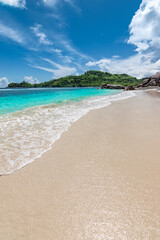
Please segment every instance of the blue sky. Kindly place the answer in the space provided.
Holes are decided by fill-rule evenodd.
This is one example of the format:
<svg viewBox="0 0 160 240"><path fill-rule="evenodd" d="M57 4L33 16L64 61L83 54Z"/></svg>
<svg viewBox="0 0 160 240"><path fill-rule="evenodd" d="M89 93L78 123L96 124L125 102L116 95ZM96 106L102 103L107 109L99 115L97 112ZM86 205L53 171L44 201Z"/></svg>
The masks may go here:
<svg viewBox="0 0 160 240"><path fill-rule="evenodd" d="M33 83L41 82L60 77L72 74L77 75L92 69L106 71L114 73L126 73L139 78L153 74L160 70L160 62L159 58L160 54L160 32L159 28L160 18L160 0L85 0L0 0L0 87L4 87L9 82L20 82L24 80Z"/></svg>

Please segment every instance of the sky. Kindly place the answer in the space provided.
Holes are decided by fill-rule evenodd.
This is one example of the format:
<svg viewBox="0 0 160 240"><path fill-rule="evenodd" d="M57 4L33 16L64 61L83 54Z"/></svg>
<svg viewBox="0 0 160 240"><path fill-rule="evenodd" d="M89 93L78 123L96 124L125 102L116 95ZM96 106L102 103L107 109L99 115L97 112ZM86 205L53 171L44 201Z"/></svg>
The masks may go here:
<svg viewBox="0 0 160 240"><path fill-rule="evenodd" d="M26 81L32 83L37 83L47 81L69 75L78 75L90 70L99 70L114 73L125 73L140 78L147 77L160 71L160 30L159 26L160 20L160 0L60 0L0 0L0 87L6 87L9 82L17 82Z"/></svg>

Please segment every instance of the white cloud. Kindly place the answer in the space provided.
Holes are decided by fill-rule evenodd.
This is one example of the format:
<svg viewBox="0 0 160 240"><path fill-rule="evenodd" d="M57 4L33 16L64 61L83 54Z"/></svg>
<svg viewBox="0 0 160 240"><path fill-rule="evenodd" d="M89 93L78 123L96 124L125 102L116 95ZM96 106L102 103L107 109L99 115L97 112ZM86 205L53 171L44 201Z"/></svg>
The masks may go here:
<svg viewBox="0 0 160 240"><path fill-rule="evenodd" d="M44 4L51 7L51 6L55 6L57 3L58 2L60 1L58 0L43 0Z"/></svg>
<svg viewBox="0 0 160 240"><path fill-rule="evenodd" d="M62 50L55 48L51 48L49 51L54 53L61 54L62 52Z"/></svg>
<svg viewBox="0 0 160 240"><path fill-rule="evenodd" d="M64 0L64 2L68 3L80 14L81 13L81 9L79 8L77 4L76 5L74 0Z"/></svg>
<svg viewBox="0 0 160 240"><path fill-rule="evenodd" d="M70 75L76 73L77 69L73 67L66 66L55 63L55 62L48 59L42 59L45 61L51 64L54 68L48 68L35 65L32 65L32 67L43 70L49 72L53 73L53 78L56 78L54 79Z"/></svg>
<svg viewBox="0 0 160 240"><path fill-rule="evenodd" d="M69 56L65 55L67 56L62 56L62 59L65 64L68 64L73 63L71 62L75 59L73 57Z"/></svg>
<svg viewBox="0 0 160 240"><path fill-rule="evenodd" d="M2 23L0 23L0 35L1 35L7 38L11 39L16 42L21 44L25 41L24 40L20 32L17 30L5 25Z"/></svg>
<svg viewBox="0 0 160 240"><path fill-rule="evenodd" d="M26 7L26 0L0 0L1 3L7 5L15 7L24 8Z"/></svg>
<svg viewBox="0 0 160 240"><path fill-rule="evenodd" d="M128 42L137 46L137 50L138 52L142 52L150 48L160 48L160 30L159 26L160 20L160 0L143 0L138 11L135 14L133 18L129 27L130 29L130 37L128 41Z"/></svg>
<svg viewBox="0 0 160 240"><path fill-rule="evenodd" d="M80 52L72 46L70 42L66 39L62 39L64 38L62 36L58 36L59 40L59 42L65 49L71 53L76 55L82 58L86 59L90 59L91 58L86 55Z"/></svg>
<svg viewBox="0 0 160 240"><path fill-rule="evenodd" d="M63 18L60 14L54 13L49 13L48 16L53 18L61 22L63 19Z"/></svg>
<svg viewBox="0 0 160 240"><path fill-rule="evenodd" d="M46 34L41 31L42 25L38 24L36 24L32 27L31 28L36 36L39 38L39 43L41 44L48 45L52 45L52 42L48 40Z"/></svg>
<svg viewBox="0 0 160 240"><path fill-rule="evenodd" d="M0 77L0 88L4 88L8 86L9 83L7 78L6 77L2 77L1 79Z"/></svg>
<svg viewBox="0 0 160 240"><path fill-rule="evenodd" d="M38 79L33 77L34 76L25 76L24 79L25 81L31 84L38 84L39 83Z"/></svg>
<svg viewBox="0 0 160 240"><path fill-rule="evenodd" d="M53 52L57 52L58 53L60 57L65 57L60 54L63 52L67 53L67 55L69 55L73 57L74 56L78 57L80 59L84 59L84 60L86 59L91 60L92 58L82 53L75 48L70 40L63 34L57 33L59 32L54 32L54 34L52 35L54 42L55 45L59 47L57 50L53 49L53 51L52 50L52 48L51 48L50 47L49 52L50 50L51 49L52 53ZM60 50L61 49L63 50Z"/></svg>
<svg viewBox="0 0 160 240"><path fill-rule="evenodd" d="M129 27L130 31L130 36L127 42L128 44L132 44L136 46L136 54L124 59L117 58L113 57L109 59L105 58L98 61L90 61L85 65L89 67L97 66L100 70L104 71L108 71L114 73L126 73L135 77L140 78L144 77L149 76L156 73L156 72L160 72L160 30L159 26L160 20L160 0L143 0L138 11L135 14L131 22Z"/></svg>
<svg viewBox="0 0 160 240"><path fill-rule="evenodd" d="M70 56L66 55L63 55L61 50L59 49L55 49L55 51L52 51L52 48L50 52L53 52L57 53L58 56L60 61L65 64L71 64L73 62L74 58Z"/></svg>
<svg viewBox="0 0 160 240"><path fill-rule="evenodd" d="M100 66L98 67L102 70L100 71L105 71L107 67L111 62L111 60L109 59L102 59L98 61L90 61L85 65L90 67L95 66Z"/></svg>
<svg viewBox="0 0 160 240"><path fill-rule="evenodd" d="M49 7L54 7L58 4L64 2L70 4L70 6L74 8L76 11L80 13L81 11L81 9L75 4L74 0L42 0L44 4L45 5Z"/></svg>
<svg viewBox="0 0 160 240"><path fill-rule="evenodd" d="M101 71L115 73L125 73L129 75L134 76L138 78L142 78L146 76L150 76L160 71L160 60L158 60L154 62L152 62L152 58L150 55L146 55L137 54L125 59L113 59L115 58L109 59L102 59L98 61L92 62L91 61L86 64L86 66L91 67L95 67L97 66Z"/></svg>

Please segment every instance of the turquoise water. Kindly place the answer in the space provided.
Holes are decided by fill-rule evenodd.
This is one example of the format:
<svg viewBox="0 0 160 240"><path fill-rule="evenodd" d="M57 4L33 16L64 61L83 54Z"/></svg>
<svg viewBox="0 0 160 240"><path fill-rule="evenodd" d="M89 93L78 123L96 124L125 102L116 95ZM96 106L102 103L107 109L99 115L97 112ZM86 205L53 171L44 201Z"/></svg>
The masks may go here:
<svg viewBox="0 0 160 240"><path fill-rule="evenodd" d="M134 95L130 92L115 90L104 90L93 88L61 88L57 89L0 89L0 175L9 174L17 170L30 163L50 149L55 141L57 141L60 137L71 125L73 123L92 110L108 106L113 101L115 101L133 96Z"/></svg>
<svg viewBox="0 0 160 240"><path fill-rule="evenodd" d="M56 89L1 89L0 92L0 115L2 115L13 112L25 109L25 108L37 106L41 105L45 105L53 103L54 104L60 104L66 102L75 101L79 101L88 97L101 96L109 95L118 93L120 91L114 90L104 90L93 88L58 88Z"/></svg>

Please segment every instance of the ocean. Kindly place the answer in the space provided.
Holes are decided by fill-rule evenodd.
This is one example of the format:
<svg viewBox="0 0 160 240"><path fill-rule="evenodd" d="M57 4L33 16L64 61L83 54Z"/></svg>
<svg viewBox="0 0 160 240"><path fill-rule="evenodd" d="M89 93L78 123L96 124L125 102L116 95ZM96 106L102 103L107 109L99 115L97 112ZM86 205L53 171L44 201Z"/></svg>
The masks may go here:
<svg viewBox="0 0 160 240"><path fill-rule="evenodd" d="M132 92L126 92L118 90L104 90L93 88L58 88L56 89L0 89L0 175L10 174L28 164L50 149L54 142L59 139L62 133L68 130L71 124L89 112L90 110L104 107L108 105L113 101L128 98L134 95Z"/></svg>

